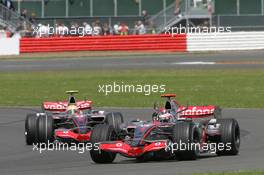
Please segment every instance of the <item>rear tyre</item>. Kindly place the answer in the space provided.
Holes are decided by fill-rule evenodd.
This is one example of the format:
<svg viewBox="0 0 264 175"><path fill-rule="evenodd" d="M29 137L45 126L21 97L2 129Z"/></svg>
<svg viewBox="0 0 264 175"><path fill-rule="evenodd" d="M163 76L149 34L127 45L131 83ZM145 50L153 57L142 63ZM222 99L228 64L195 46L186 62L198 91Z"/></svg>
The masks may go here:
<svg viewBox="0 0 264 175"><path fill-rule="evenodd" d="M37 139L37 120L38 118L36 114L27 114L25 122L25 134L26 144L29 145L33 145L31 144L36 143Z"/></svg>
<svg viewBox="0 0 264 175"><path fill-rule="evenodd" d="M220 124L220 138L218 144L218 146L219 148L219 144L224 144L224 149L222 148L217 150L217 155L236 155L239 153L240 141L240 129L237 120L233 119L218 119L217 122L218 123Z"/></svg>
<svg viewBox="0 0 264 175"><path fill-rule="evenodd" d="M44 115L40 116L39 116L37 123L38 135L38 142L43 143L53 142L54 140L54 122L52 116Z"/></svg>
<svg viewBox="0 0 264 175"><path fill-rule="evenodd" d="M96 144L97 144L104 141L109 141L114 140L115 134L115 132L113 126L104 124L100 124L95 126L92 131L90 140L93 146ZM101 151L103 150L92 149L90 152L91 157L94 162L97 163L112 163L114 160L116 156L116 153Z"/></svg>
<svg viewBox="0 0 264 175"><path fill-rule="evenodd" d="M194 124L190 122L181 122L183 123L178 123L174 126L173 131L173 137L172 139L174 144L176 144L177 148L173 147L176 151L174 152L176 159L181 160L196 160L199 154L199 147L198 143L200 142L200 137L198 127ZM183 150L180 150L180 146L182 149ZM185 147L183 146L184 144L185 146Z"/></svg>
<svg viewBox="0 0 264 175"><path fill-rule="evenodd" d="M106 124L113 126L113 127L117 134L118 133L119 133L121 129L120 126L124 121L122 114L119 112L110 112L112 113L108 113L106 116L105 121Z"/></svg>

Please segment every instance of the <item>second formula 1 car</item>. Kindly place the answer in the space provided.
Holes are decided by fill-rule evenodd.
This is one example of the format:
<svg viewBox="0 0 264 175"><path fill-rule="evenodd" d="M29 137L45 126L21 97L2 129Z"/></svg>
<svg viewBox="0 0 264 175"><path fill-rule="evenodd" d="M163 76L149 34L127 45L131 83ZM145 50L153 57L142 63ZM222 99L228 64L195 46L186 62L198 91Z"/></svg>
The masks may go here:
<svg viewBox="0 0 264 175"><path fill-rule="evenodd" d="M98 150L91 150L90 153L92 160L97 163L110 163L114 161L116 154L120 154L126 157L135 158L140 161L145 161L155 159L167 159L194 160L204 153L215 153L218 155L236 155L239 153L240 141L240 131L238 123L235 119L226 119L222 118L220 108L212 105L206 106L181 106L175 100L171 99L177 95L173 94L166 94L161 96L166 98L165 107L159 108L156 105L151 121L134 120L120 125L118 130L110 125L104 124L96 125L93 130L91 136L91 142L100 146Z"/></svg>
<svg viewBox="0 0 264 175"><path fill-rule="evenodd" d="M123 117L121 113L117 112L106 113L105 111L92 110L92 101L87 100L77 101L74 95L79 91L66 91L69 96L68 101L50 102L44 102L42 106L42 112L36 113L28 114L25 121L25 130L26 144L31 145L34 143L44 143L56 141L67 142L67 143L76 142L89 142L92 128L99 124L107 124L113 126L119 126L119 124L123 122ZM115 120L112 118L115 117Z"/></svg>

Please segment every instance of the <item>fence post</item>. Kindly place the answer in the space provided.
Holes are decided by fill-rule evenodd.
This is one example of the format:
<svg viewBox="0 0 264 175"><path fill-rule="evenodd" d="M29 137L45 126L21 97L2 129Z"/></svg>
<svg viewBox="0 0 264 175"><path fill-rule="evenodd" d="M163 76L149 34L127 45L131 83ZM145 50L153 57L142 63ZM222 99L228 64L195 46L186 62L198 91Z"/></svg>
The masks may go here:
<svg viewBox="0 0 264 175"><path fill-rule="evenodd" d="M166 0L163 0L163 14L164 22L163 26L165 27L167 26L165 26L167 22L166 9Z"/></svg>
<svg viewBox="0 0 264 175"><path fill-rule="evenodd" d="M186 24L187 30L189 26L189 0L185 0L185 13L187 14L186 17ZM188 29L187 31L188 33Z"/></svg>
<svg viewBox="0 0 264 175"><path fill-rule="evenodd" d="M21 1L18 1L18 13L21 14Z"/></svg>
<svg viewBox="0 0 264 175"><path fill-rule="evenodd" d="M185 12L188 16L188 0L185 0Z"/></svg>
<svg viewBox="0 0 264 175"><path fill-rule="evenodd" d="M217 27L220 27L220 15L218 15L217 18Z"/></svg>
<svg viewBox="0 0 264 175"><path fill-rule="evenodd" d="M264 0L261 0L261 14L264 15Z"/></svg>
<svg viewBox="0 0 264 175"><path fill-rule="evenodd" d="M211 28L212 27L213 21L212 17L213 18L212 14L211 13L209 20L209 24Z"/></svg>
<svg viewBox="0 0 264 175"><path fill-rule="evenodd" d="M117 15L118 11L117 7L118 9L117 0L114 0L114 14L115 18L118 14Z"/></svg>
<svg viewBox="0 0 264 175"><path fill-rule="evenodd" d="M113 26L112 23L112 18L110 16L108 19L108 24L109 26Z"/></svg>
<svg viewBox="0 0 264 175"><path fill-rule="evenodd" d="M90 16L93 17L93 0L90 0Z"/></svg>
<svg viewBox="0 0 264 175"><path fill-rule="evenodd" d="M239 17L240 13L240 0L237 0L237 14Z"/></svg>
<svg viewBox="0 0 264 175"><path fill-rule="evenodd" d="M41 17L44 18L45 16L45 5L44 0L42 0L41 3Z"/></svg>
<svg viewBox="0 0 264 175"><path fill-rule="evenodd" d="M66 7L64 8L66 8L65 12L66 12L65 16L68 17L69 15L69 0L64 0L66 1L65 4L66 2Z"/></svg>
<svg viewBox="0 0 264 175"><path fill-rule="evenodd" d="M142 0L139 0L139 16L141 16L142 8Z"/></svg>

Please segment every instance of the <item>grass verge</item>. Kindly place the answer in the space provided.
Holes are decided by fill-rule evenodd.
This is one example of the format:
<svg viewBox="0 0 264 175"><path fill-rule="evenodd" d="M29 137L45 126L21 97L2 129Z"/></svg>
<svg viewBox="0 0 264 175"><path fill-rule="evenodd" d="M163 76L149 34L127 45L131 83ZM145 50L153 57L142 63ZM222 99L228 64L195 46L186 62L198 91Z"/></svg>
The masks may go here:
<svg viewBox="0 0 264 175"><path fill-rule="evenodd" d="M258 69L252 69L240 70L131 70L79 71L56 71L34 72L16 72L8 73L4 72L0 73L0 106L31 106L40 105L43 100L59 100L66 99L65 90L75 89L79 90L78 98L85 98L93 100L95 106L132 107L151 107L154 101L158 101L160 93L152 93L149 95L144 95L144 93L111 93L107 95L98 92L98 85L112 84L115 82L120 84L145 85L162 84L166 85L166 93L176 93L179 101L183 104L189 103L196 105L203 105L212 104L224 107L245 108L264 108L264 70Z"/></svg>
<svg viewBox="0 0 264 175"><path fill-rule="evenodd" d="M264 175L264 171L238 171L236 172L223 172L205 173L193 174L196 175Z"/></svg>

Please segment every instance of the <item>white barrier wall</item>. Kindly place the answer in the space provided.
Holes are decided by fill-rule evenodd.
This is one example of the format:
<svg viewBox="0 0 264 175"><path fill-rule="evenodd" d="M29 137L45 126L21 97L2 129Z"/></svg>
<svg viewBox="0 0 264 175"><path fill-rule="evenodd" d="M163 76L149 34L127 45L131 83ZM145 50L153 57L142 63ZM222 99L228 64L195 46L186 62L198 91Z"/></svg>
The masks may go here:
<svg viewBox="0 0 264 175"><path fill-rule="evenodd" d="M232 32L228 33L214 33L188 34L187 37L187 51L211 51L232 50L249 50L264 49L264 32Z"/></svg>
<svg viewBox="0 0 264 175"><path fill-rule="evenodd" d="M19 55L20 50L19 45L20 41L18 40L21 40L17 37L13 38L0 38L0 55Z"/></svg>

